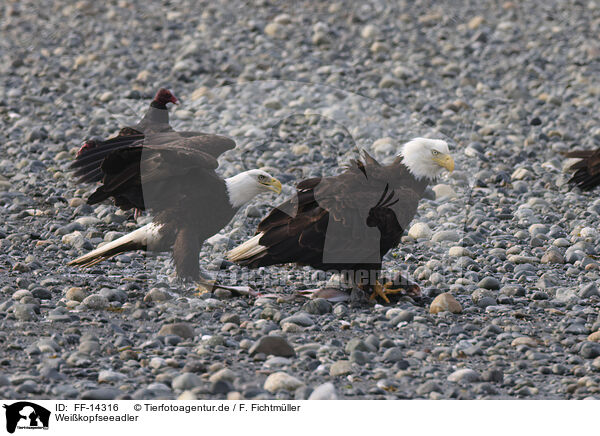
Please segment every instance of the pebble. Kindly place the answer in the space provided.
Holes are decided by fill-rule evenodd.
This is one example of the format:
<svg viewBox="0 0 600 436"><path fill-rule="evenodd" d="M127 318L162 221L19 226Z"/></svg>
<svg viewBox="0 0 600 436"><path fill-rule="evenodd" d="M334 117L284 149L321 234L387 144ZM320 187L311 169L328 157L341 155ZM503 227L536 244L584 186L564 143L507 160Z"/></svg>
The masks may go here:
<svg viewBox="0 0 600 436"><path fill-rule="evenodd" d="M308 400L339 400L338 394L335 387L333 383L327 382L316 387L313 391L308 398Z"/></svg>
<svg viewBox="0 0 600 436"><path fill-rule="evenodd" d="M492 290L499 290L500 288L500 281L495 278L491 277L485 277L485 278L481 280L477 285L481 288Z"/></svg>
<svg viewBox="0 0 600 436"><path fill-rule="evenodd" d="M281 390L290 391L294 391L304 385L304 383L298 379L284 372L275 372L267 377L267 379L265 380L263 388L267 391L273 393Z"/></svg>
<svg viewBox="0 0 600 436"><path fill-rule="evenodd" d="M529 347L537 347L539 342L535 339L530 337L524 336L523 336L515 338L511 343L511 346L516 347L521 345L525 345Z"/></svg>
<svg viewBox="0 0 600 436"><path fill-rule="evenodd" d="M81 393L81 400L113 400L120 395L121 392L116 388L112 388L106 387L108 388L100 388L92 389L85 391Z"/></svg>
<svg viewBox="0 0 600 436"><path fill-rule="evenodd" d="M143 301L146 302L161 302L169 300L172 298L170 294L162 289L158 288L153 288L145 295Z"/></svg>
<svg viewBox="0 0 600 436"><path fill-rule="evenodd" d="M195 374L187 372L189 373L184 373L177 376L172 380L171 385L174 390L184 391L191 390L196 387L201 385L203 380Z"/></svg>
<svg viewBox="0 0 600 436"><path fill-rule="evenodd" d="M222 368L214 373L209 377L209 381L211 382L224 381L232 382L236 379L236 375L231 369L227 368Z"/></svg>
<svg viewBox="0 0 600 436"><path fill-rule="evenodd" d="M128 378L127 377L126 375L115 371L108 370L104 370L99 372L98 379L98 383L110 383L121 382Z"/></svg>
<svg viewBox="0 0 600 436"><path fill-rule="evenodd" d="M435 314L446 311L453 313L462 313L462 307L459 302L455 299L453 295L449 293L442 293L435 298L432 302L429 309L429 313Z"/></svg>
<svg viewBox="0 0 600 436"><path fill-rule="evenodd" d="M293 347L284 338L277 336L264 336L257 340L249 350L249 354L253 356L258 353L262 353L266 355L272 355L286 357L292 357L296 354Z"/></svg>
<svg viewBox="0 0 600 436"><path fill-rule="evenodd" d="M348 360L340 360L333 363L330 367L329 373L332 377L336 377L345 375L349 374L353 372L352 363Z"/></svg>
<svg viewBox="0 0 600 436"><path fill-rule="evenodd" d="M416 239L427 239L431 238L432 232L428 225L425 223L415 223L409 228L408 234L411 238Z"/></svg>
<svg viewBox="0 0 600 436"><path fill-rule="evenodd" d="M459 241L460 237L459 233L455 231L449 230L445 231L439 231L433 234L431 238L432 241L436 243L447 241L455 242Z"/></svg>
<svg viewBox="0 0 600 436"><path fill-rule="evenodd" d="M314 320L308 313L304 312L299 312L295 314L285 318L280 321L281 326L286 323L290 323L298 325L304 327L308 327L314 325Z"/></svg>
<svg viewBox="0 0 600 436"><path fill-rule="evenodd" d="M22 321L33 321L37 319L37 316L35 312L34 305L30 304L15 304L13 307L13 312L17 320Z"/></svg>
<svg viewBox="0 0 600 436"><path fill-rule="evenodd" d="M174 335L180 336L185 339L192 339L195 335L194 328L191 324L187 323L179 322L181 323L165 324L161 327L158 333L159 336Z"/></svg>
<svg viewBox="0 0 600 436"><path fill-rule="evenodd" d="M436 200L438 200L446 198L450 199L451 198L456 198L457 194L454 189L450 186L445 184L437 184L431 189L434 191Z"/></svg>
<svg viewBox="0 0 600 436"><path fill-rule="evenodd" d="M542 257L541 259L541 263L548 264L552 263L559 264L564 264L565 262L564 257L558 251L553 249L549 249Z"/></svg>
<svg viewBox="0 0 600 436"><path fill-rule="evenodd" d="M478 372L468 368L464 368L455 371L448 376L448 381L454 382L458 382L463 381L470 383L475 382L480 380L480 375Z"/></svg>
<svg viewBox="0 0 600 436"><path fill-rule="evenodd" d="M82 304L90 309L95 310L100 310L104 309L108 306L109 302L107 298L101 295L97 294L93 294L88 296L83 299Z"/></svg>

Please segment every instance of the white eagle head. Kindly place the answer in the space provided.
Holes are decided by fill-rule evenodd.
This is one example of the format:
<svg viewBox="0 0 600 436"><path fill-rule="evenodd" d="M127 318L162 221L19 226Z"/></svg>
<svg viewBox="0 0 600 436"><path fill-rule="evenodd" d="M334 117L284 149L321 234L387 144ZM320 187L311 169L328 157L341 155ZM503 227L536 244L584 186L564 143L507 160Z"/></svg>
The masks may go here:
<svg viewBox="0 0 600 436"><path fill-rule="evenodd" d="M444 170L451 172L454 170L454 160L450 155L447 142L442 140L423 138L416 138L406 143L402 148L402 162L408 169L415 178L420 179L425 178L433 180L440 176Z"/></svg>

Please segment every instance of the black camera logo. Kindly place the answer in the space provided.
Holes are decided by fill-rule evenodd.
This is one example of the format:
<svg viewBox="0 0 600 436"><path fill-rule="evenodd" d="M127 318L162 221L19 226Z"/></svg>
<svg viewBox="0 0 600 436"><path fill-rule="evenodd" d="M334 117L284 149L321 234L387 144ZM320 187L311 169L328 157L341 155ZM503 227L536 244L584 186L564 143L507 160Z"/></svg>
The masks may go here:
<svg viewBox="0 0 600 436"><path fill-rule="evenodd" d="M17 428L22 429L48 429L51 412L45 408L34 403L25 401L21 401L8 405L4 405L6 417L6 428L9 433L14 433Z"/></svg>

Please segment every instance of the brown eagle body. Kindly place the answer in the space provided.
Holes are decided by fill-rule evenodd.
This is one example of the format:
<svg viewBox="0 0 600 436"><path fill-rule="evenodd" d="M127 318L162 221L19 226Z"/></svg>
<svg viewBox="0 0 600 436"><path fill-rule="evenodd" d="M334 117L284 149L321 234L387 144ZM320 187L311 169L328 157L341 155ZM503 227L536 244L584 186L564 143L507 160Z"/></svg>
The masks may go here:
<svg viewBox="0 0 600 436"><path fill-rule="evenodd" d="M220 154L235 147L235 142L228 138L216 135L207 135L184 138L175 132L154 134L138 140L128 146L111 151L103 160L101 166L103 184L89 197L88 204L94 204L113 196L116 205L124 208L151 209L155 214L152 228L147 229L151 234L141 238L135 238L127 244L116 246L114 251L104 252L102 256L93 258L94 263L124 251L139 249L162 251L172 248L177 273L181 277L197 279L199 272L198 255L204 240L221 230L231 219L236 211L230 203L225 181L214 172L218 165L217 159ZM88 261L83 262L73 261L72 264L87 265Z"/></svg>
<svg viewBox="0 0 600 436"><path fill-rule="evenodd" d="M575 171L569 182L576 184L581 190L590 190L600 185L600 149L588 150L575 151L564 153L564 157L575 158L581 158L581 160L570 166L569 169Z"/></svg>
<svg viewBox="0 0 600 436"><path fill-rule="evenodd" d="M263 249L250 256L245 256L234 249L230 254L230 259L252 268L288 263L310 266L317 269L345 273L355 283L361 285L373 284L381 268L383 256L399 243L404 230L413 218L428 182L426 178L416 179L398 157L391 165L383 166L365 152L363 161L354 161L348 169L339 176L307 179L298 184L295 196L276 208L259 224L257 232L258 243Z"/></svg>
<svg viewBox="0 0 600 436"><path fill-rule="evenodd" d="M132 208L154 212L154 221L73 261L69 265L90 266L123 252L140 249L155 251L171 250L177 274L180 278L198 280L200 275L198 256L204 241L227 225L240 206L265 190L281 192L281 183L262 170L249 170L227 179L221 178L215 171L218 166L217 158L224 152L235 148L235 142L227 137L209 134L192 135L188 137L177 132L164 132L146 135L106 153L100 163L102 183L88 199L90 205L112 197L116 205L126 210ZM81 154L77 159L80 177L84 179L90 177L88 172L96 172L96 166L88 163L100 159L93 148Z"/></svg>

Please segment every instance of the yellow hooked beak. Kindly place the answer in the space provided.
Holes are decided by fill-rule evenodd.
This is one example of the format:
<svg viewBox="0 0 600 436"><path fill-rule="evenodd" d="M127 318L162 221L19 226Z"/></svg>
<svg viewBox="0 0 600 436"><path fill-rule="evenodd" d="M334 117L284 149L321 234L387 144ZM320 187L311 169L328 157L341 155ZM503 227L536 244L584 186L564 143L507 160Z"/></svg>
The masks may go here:
<svg viewBox="0 0 600 436"><path fill-rule="evenodd" d="M450 172L452 172L453 171L455 166L453 158L450 155L441 153L439 155L432 157L433 161Z"/></svg>
<svg viewBox="0 0 600 436"><path fill-rule="evenodd" d="M267 187L267 189L268 189L279 194L280 194L282 189L282 185L280 181L279 180L275 178L271 178L271 179L263 183L263 185Z"/></svg>

